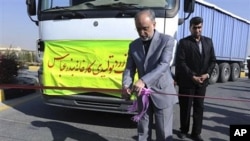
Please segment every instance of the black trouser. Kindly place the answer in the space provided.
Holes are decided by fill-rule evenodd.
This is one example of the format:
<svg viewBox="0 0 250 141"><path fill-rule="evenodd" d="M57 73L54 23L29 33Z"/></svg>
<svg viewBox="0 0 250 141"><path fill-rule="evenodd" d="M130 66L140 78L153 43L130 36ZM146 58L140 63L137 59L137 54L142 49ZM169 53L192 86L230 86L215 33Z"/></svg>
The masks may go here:
<svg viewBox="0 0 250 141"><path fill-rule="evenodd" d="M203 115L204 105L204 98L195 98L191 97L179 96L180 115L180 129L182 133L188 133L190 125L190 116L192 105L193 107L193 120L192 133L190 134L197 135L201 134L202 126ZM191 95L198 96L205 96L206 90L206 86L204 87L199 87L192 89L190 89L179 87L179 94L188 95L193 96Z"/></svg>
<svg viewBox="0 0 250 141"><path fill-rule="evenodd" d="M248 78L250 78L250 67L248 70Z"/></svg>
<svg viewBox="0 0 250 141"><path fill-rule="evenodd" d="M248 71L248 78L250 78L250 64L249 66L250 61L247 65Z"/></svg>

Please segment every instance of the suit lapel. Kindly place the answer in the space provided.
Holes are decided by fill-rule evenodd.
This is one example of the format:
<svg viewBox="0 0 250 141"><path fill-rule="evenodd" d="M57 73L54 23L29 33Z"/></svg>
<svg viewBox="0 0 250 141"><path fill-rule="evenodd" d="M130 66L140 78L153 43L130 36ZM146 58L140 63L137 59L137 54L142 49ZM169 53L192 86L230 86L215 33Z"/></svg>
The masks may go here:
<svg viewBox="0 0 250 141"><path fill-rule="evenodd" d="M201 43L202 43L202 47L203 55L202 53L203 57L203 62L205 59L205 58L207 55L208 50L207 49L208 46L206 41L202 38Z"/></svg>
<svg viewBox="0 0 250 141"><path fill-rule="evenodd" d="M144 65L144 69L145 71L147 67L149 62L148 61L150 57L151 56L152 56L155 51L160 43L159 38L160 40L159 36L161 35L156 31L155 32L149 47L148 52L145 59ZM144 56L145 54L145 49L144 51Z"/></svg>
<svg viewBox="0 0 250 141"><path fill-rule="evenodd" d="M199 45L195 42L194 50L196 51L196 55L197 53L199 57L202 57L199 49Z"/></svg>
<svg viewBox="0 0 250 141"><path fill-rule="evenodd" d="M201 40L202 47L202 55L201 53L200 54L199 45L196 43L195 38L194 40L192 36L189 36L190 40L195 43L191 44L192 51L193 49L195 52L195 56L199 58L196 59L200 59L198 60L202 59L202 56L203 53L204 55L203 51L204 53L203 47L203 43Z"/></svg>
<svg viewBox="0 0 250 141"><path fill-rule="evenodd" d="M140 57L141 58L145 59L145 50L143 44L141 40L138 40L137 45L135 46L139 47L138 52L138 53Z"/></svg>

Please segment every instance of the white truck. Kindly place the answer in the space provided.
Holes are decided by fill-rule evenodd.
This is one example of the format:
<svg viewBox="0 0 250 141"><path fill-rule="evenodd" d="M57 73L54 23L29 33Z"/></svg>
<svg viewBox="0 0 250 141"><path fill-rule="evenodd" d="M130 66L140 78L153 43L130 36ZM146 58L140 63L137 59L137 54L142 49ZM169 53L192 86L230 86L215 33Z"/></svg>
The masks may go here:
<svg viewBox="0 0 250 141"><path fill-rule="evenodd" d="M42 58L42 65L39 71L39 82L42 87L42 96L45 102L50 105L89 110L122 113L127 113L128 106L132 104L132 101L126 101L121 98L121 85L122 73L125 67L126 59L129 43L138 36L134 23L134 17L136 13L142 9L149 8L154 10L156 15L156 29L160 32L176 37L179 22L183 22L185 17L178 17L180 6L180 0L36 0L26 0L27 7L29 18L37 24L39 31L38 50ZM183 10L187 17L194 9L194 0L184 0ZM35 21L33 16L38 16Z"/></svg>

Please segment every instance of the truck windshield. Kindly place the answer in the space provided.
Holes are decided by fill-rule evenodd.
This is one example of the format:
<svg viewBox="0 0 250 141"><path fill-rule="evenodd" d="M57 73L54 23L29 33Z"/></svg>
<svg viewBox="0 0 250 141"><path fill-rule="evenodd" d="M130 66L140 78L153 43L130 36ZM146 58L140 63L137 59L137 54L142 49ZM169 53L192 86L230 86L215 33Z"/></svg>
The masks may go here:
<svg viewBox="0 0 250 141"><path fill-rule="evenodd" d="M73 10L79 10L102 9L129 9L148 8L162 8L171 10L171 9L175 7L176 3L176 0L41 0L41 11L45 12L48 11L54 11Z"/></svg>

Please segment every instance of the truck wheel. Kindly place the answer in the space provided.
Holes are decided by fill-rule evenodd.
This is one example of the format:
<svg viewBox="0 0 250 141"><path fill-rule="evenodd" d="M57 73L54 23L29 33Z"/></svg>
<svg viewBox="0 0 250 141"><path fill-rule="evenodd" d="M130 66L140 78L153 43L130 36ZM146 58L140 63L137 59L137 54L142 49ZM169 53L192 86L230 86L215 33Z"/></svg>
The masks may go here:
<svg viewBox="0 0 250 141"><path fill-rule="evenodd" d="M209 84L212 84L216 83L219 77L219 67L217 63L215 64L215 68L214 68L209 80Z"/></svg>
<svg viewBox="0 0 250 141"><path fill-rule="evenodd" d="M235 81L239 78L240 74L240 67L238 63L233 63L229 66L231 66L231 73L229 81L230 80L231 81Z"/></svg>
<svg viewBox="0 0 250 141"><path fill-rule="evenodd" d="M220 73L219 80L220 82L224 83L228 81L231 73L231 68L229 64L227 63L221 63L219 66Z"/></svg>

